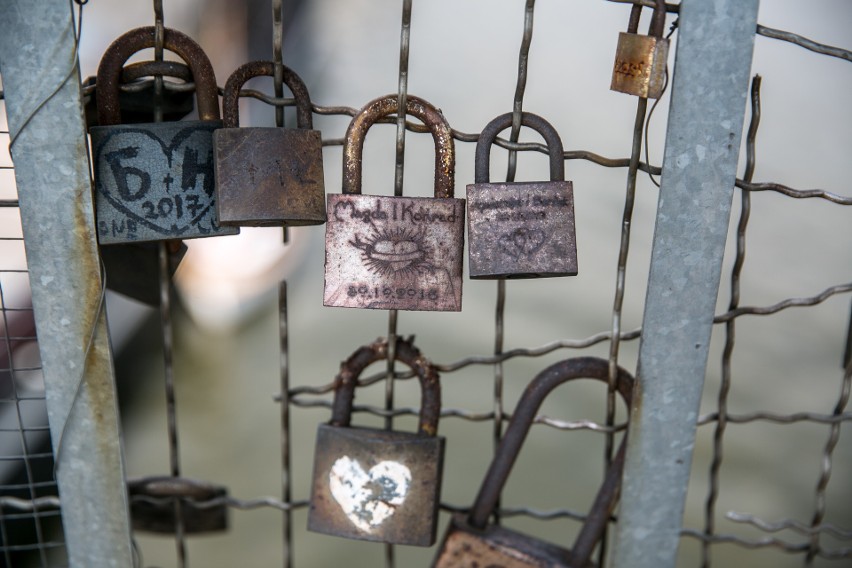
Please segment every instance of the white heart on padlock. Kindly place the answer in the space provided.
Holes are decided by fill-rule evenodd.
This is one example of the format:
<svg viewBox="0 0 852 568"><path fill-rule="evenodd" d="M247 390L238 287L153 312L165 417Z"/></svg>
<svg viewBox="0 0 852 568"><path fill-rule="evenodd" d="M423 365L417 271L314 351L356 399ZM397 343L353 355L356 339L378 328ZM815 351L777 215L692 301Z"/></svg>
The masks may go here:
<svg viewBox="0 0 852 568"><path fill-rule="evenodd" d="M358 461L344 455L335 461L329 474L330 492L348 518L355 526L364 531L370 531L377 527L394 514L396 507L403 504L407 495L411 481L411 472L405 465L394 461L382 461L366 472Z"/></svg>

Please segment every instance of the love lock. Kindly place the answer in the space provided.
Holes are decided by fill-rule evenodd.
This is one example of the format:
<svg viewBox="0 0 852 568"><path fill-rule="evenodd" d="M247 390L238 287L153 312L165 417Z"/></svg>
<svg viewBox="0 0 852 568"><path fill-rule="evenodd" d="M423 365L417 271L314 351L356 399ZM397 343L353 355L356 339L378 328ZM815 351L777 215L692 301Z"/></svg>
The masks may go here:
<svg viewBox="0 0 852 568"><path fill-rule="evenodd" d="M497 525L488 525L488 520L495 510L500 494L544 398L556 387L566 382L590 377L607 383L609 368L607 360L591 357L571 358L550 366L536 376L527 387L519 401L486 475L469 515L455 514L433 566L437 568L481 568L488 567L513 568L584 568L591 567L589 560L602 535L617 502L626 449L626 433L610 466L590 512L571 549L566 549ZM615 389L624 400L629 412L634 383L632 376L618 367Z"/></svg>
<svg viewBox="0 0 852 568"><path fill-rule="evenodd" d="M388 358L388 342L383 339L361 348L342 363L340 372L335 380L335 393L331 423L319 425L316 445L310 508L308 516L308 530L348 538L398 544L430 546L435 542L438 514L445 440L436 434L440 410L440 385L437 371L408 340L396 338L396 359L411 367L419 378L423 396L418 432L413 433L350 427L350 423L355 387L362 372L369 364Z"/></svg>
<svg viewBox="0 0 852 568"><path fill-rule="evenodd" d="M619 33L616 53L610 89L616 91L646 98L658 99L661 95L664 86L669 47L669 40L663 37L666 14L665 0L656 0L649 35L641 35L637 33L642 6L634 3L631 12L627 33Z"/></svg>
<svg viewBox="0 0 852 568"><path fill-rule="evenodd" d="M180 502L180 516L183 534L193 534L225 531L228 527L228 513L225 501L228 492L225 487L186 478L165 476L155 476L131 480L127 482L133 530L157 533L175 534L178 521L176 502Z"/></svg>

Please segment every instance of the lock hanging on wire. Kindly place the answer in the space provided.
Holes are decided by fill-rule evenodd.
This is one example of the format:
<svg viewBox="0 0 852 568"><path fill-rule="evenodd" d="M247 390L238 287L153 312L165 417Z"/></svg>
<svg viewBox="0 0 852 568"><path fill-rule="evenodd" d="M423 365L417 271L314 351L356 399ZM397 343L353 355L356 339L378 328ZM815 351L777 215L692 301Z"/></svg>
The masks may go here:
<svg viewBox="0 0 852 568"><path fill-rule="evenodd" d="M297 129L253 127L239 129L238 100L240 88L249 79L259 76L274 76L274 63L269 61L257 61L244 64L229 77L224 90L223 103L224 128L215 131L213 135L218 218L220 223L228 225L257 226L294 226L323 224L326 219L321 132L313 130L311 102L307 88L301 78L288 67L283 67L283 80L293 93L297 109Z"/></svg>
<svg viewBox="0 0 852 568"><path fill-rule="evenodd" d="M350 427L355 387L363 370L372 363L388 358L389 343L384 338L359 349L344 362L336 379L332 418L329 424L320 424L317 435L310 506L308 517L308 530L348 538L406 545L429 546L435 543L442 476L445 439L437 435L440 410L440 385L437 371L412 344L412 339L396 338L395 358L409 366L416 374L421 384L422 400L417 433Z"/></svg>
<svg viewBox="0 0 852 568"><path fill-rule="evenodd" d="M636 34L642 7L635 3L632 8L627 33L621 32L619 35L610 89L640 97L657 99L661 96L665 83L666 67L669 49L669 40L663 37L666 14L665 0L656 0L648 35Z"/></svg>
<svg viewBox="0 0 852 568"><path fill-rule="evenodd" d="M492 120L482 132L477 143L475 183L467 186L469 261L470 278L475 279L528 278L563 276L574 276L578 273L572 181L564 181L564 159L561 139L552 125L538 115L524 112L521 116L521 124L534 129L543 136L547 144L550 160L550 181L536 182L489 182L490 156L491 147L499 132L512 125L513 113L507 113Z"/></svg>
<svg viewBox="0 0 852 568"><path fill-rule="evenodd" d="M190 67L195 84L199 121L121 125L118 89L124 63L137 51L155 46L155 28L151 26L132 30L121 36L107 48L99 65L97 77L97 103L100 126L90 128L94 160L96 220L99 244L109 244L194 238L238 234L238 227L220 227L216 218L212 142L212 132L220 127L217 85L212 66L200 46L183 33L166 28L163 35L165 48L179 55Z"/></svg>
<svg viewBox="0 0 852 568"><path fill-rule="evenodd" d="M589 559L601 538L617 501L626 448L626 433L623 439L594 501L592 508L570 550L528 536L501 526L488 524L488 520L495 510L500 494L543 400L555 388L564 383L583 378L590 378L608 382L609 365L606 360L593 357L581 357L566 360L550 366L536 376L527 387L517 405L469 514L455 514L433 566L437 568L469 568L489 566L499 566L503 568L563 567L568 568L587 568L591 566ZM629 412L634 383L632 376L618 367L615 388L624 400Z"/></svg>
<svg viewBox="0 0 852 568"><path fill-rule="evenodd" d="M367 131L378 119L398 112L398 95L388 95L371 101L354 117L347 130L344 142L343 194L328 194L326 234L324 306L427 311L461 311L465 200L454 198L455 149L449 125L438 109L422 99L408 95L405 112L420 119L431 131L436 148L434 198L361 195L362 150Z"/></svg>

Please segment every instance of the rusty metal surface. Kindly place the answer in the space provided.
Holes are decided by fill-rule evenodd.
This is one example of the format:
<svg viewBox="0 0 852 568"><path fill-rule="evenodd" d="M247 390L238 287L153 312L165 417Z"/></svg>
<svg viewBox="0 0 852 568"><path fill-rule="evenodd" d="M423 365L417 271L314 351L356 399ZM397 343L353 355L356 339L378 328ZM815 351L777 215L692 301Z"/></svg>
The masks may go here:
<svg viewBox="0 0 852 568"><path fill-rule="evenodd" d="M501 540L495 545L483 539L489 518L496 509L500 494L538 411L546 396L560 384L586 377L608 383L609 365L608 360L592 357L580 357L559 362L550 366L537 375L528 385L518 403L490 466L468 517L456 517L445 540L450 548L439 554L435 565L444 568L459 566L476 566L475 556L479 554L493 562L495 566L568 566L579 568L586 566L607 524L616 505L624 462L627 436L623 438L618 451L607 472L587 518L571 549L570 558L555 548L555 553L563 559L562 563L549 563L539 560L520 561L529 557L529 551L539 548L546 549L551 546L515 533L510 539L500 532L493 533ZM630 409L634 380L628 372L618 366L614 387ZM507 548L517 540L526 540L517 554ZM463 555L465 544L472 547L473 558ZM458 531L467 532L466 536L451 536ZM505 559L501 561L491 560L494 555Z"/></svg>
<svg viewBox="0 0 852 568"><path fill-rule="evenodd" d="M100 254L105 268L107 288L149 305L159 305L160 299L158 245L151 243L140 243L101 247ZM188 249L181 240L166 242L169 255L169 275L173 276Z"/></svg>
<svg viewBox="0 0 852 568"><path fill-rule="evenodd" d="M529 278L576 275L578 271L574 215L573 184L564 180L564 162L562 142L557 132L545 119L530 113L521 113L521 123L538 131L545 139L549 153L551 182L517 182L489 183L490 149L499 132L512 125L513 113L507 113L492 120L483 130L476 147L476 183L467 186L467 212L469 247L469 269L471 278Z"/></svg>
<svg viewBox="0 0 852 568"><path fill-rule="evenodd" d="M412 433L350 427L354 391L360 375L366 367L389 356L388 340L380 339L359 349L341 364L341 371L337 376L331 423L319 425L317 437L308 527L312 531L355 539L421 546L430 546L435 543L443 466L445 439L437 435L440 406L440 385L437 371L407 339L396 337L395 358L412 368L420 380L423 396L418 432Z"/></svg>
<svg viewBox="0 0 852 568"><path fill-rule="evenodd" d="M166 476L155 476L129 480L127 485L131 508L132 523L134 530L157 533L174 534L176 526L174 501L180 499L183 531L187 534L193 534L226 531L228 527L228 514L226 502L227 491L225 487L205 482L178 477ZM201 507L195 504L215 500L214 504Z"/></svg>
<svg viewBox="0 0 852 568"><path fill-rule="evenodd" d="M610 89L640 97L657 99L661 96L665 82L666 69L669 47L669 40L663 37L666 12L665 2L657 0L654 9L648 35L637 35L641 6L634 4L630 17L627 33L621 32L618 39Z"/></svg>
<svg viewBox="0 0 852 568"><path fill-rule="evenodd" d="M213 134L218 218L224 224L259 226L285 225L292 226L323 224L326 218L323 162L321 132L312 129L311 102L307 88L301 78L288 67L283 66L283 82L290 88L296 100L298 129L270 128L239 128L238 101L240 89L247 80L259 76L275 76L275 64L270 61L254 61L242 65L229 78L224 89L223 104L224 127Z"/></svg>

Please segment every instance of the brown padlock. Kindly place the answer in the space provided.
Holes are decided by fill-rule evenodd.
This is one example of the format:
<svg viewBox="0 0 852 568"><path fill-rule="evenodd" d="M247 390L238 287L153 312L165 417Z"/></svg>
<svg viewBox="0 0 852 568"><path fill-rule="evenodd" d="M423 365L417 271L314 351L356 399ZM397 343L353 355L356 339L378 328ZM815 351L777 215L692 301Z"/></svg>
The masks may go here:
<svg viewBox="0 0 852 568"><path fill-rule="evenodd" d="M656 0L652 20L649 29L649 35L636 34L642 7L638 4L634 4L631 11L627 33L620 33L619 35L610 89L641 97L657 99L661 96L665 83L665 77L669 46L669 40L663 37L666 14L665 0Z"/></svg>
<svg viewBox="0 0 852 568"><path fill-rule="evenodd" d="M228 495L225 487L186 478L166 476L152 476L127 481L132 523L134 530L156 533L175 534L178 522L177 502L179 502L180 512L181 532L185 534L195 534L226 531L228 527L228 514L226 500Z"/></svg>
<svg viewBox="0 0 852 568"><path fill-rule="evenodd" d="M539 132L546 141L550 159L550 181L530 182L489 182L490 158L491 147L499 132L512 125L513 113L507 113L494 119L483 129L476 147L475 183L467 186L469 269L471 279L528 278L573 276L578 273L574 210L573 186L571 181L565 181L563 145L557 132L549 122L535 114L522 112L520 123Z"/></svg>
<svg viewBox="0 0 852 568"><path fill-rule="evenodd" d="M229 78L224 89L223 104L224 128L215 131L213 135L218 217L221 224L248 226L284 226L315 225L324 223L326 219L321 133L313 129L311 102L307 88L299 76L287 67L283 67L283 80L293 93L297 108L297 129L273 128L239 128L238 103L239 91L243 84L255 76L274 76L274 63L270 61L256 61L243 64Z"/></svg>
<svg viewBox="0 0 852 568"><path fill-rule="evenodd" d="M422 402L417 433L350 427L355 387L362 372L369 364L388 358L388 341L382 339L359 349L344 362L335 382L332 422L318 426L308 524L308 530L343 537L397 544L432 546L436 536L445 440L437 434L440 411L440 385L437 371L408 340L397 337L395 353L396 359L408 365L420 379Z"/></svg>
<svg viewBox="0 0 852 568"><path fill-rule="evenodd" d="M527 387L518 403L469 514L455 514L433 566L440 568L470 568L494 566L504 568L561 567L568 568L586 568L592 565L589 560L603 533L617 501L626 448L626 433L622 440L583 526L570 550L553 544L541 541L507 528L488 524L488 519L494 511L501 492L528 432L545 397L556 387L566 382L590 377L607 383L609 368L607 360L593 357L582 357L569 359L552 365L537 375ZM618 368L615 387L629 408L635 380L625 370Z"/></svg>
<svg viewBox="0 0 852 568"><path fill-rule="evenodd" d="M427 311L461 311L465 200L453 198L454 188L455 152L450 127L440 111L422 99L409 94L405 112L419 118L431 131L436 148L434 198L361 195L362 149L367 131L378 119L399 111L397 95L388 95L370 102L352 119L344 140L343 194L328 194L326 237L324 306Z"/></svg>

